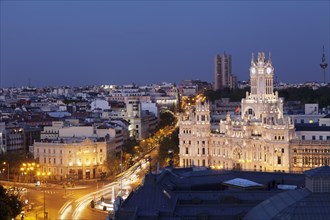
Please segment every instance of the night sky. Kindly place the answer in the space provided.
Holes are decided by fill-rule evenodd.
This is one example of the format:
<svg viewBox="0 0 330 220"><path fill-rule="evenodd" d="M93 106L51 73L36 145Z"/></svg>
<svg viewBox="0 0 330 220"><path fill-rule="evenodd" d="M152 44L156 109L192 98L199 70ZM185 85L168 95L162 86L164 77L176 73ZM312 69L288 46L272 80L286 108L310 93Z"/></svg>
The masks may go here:
<svg viewBox="0 0 330 220"><path fill-rule="evenodd" d="M249 68L252 52L264 51L267 55L271 50L273 63L278 81L294 83L310 81L319 81L323 79L320 66L323 44L326 49L326 56L329 64L329 48L330 10L329 1L247 1L161 1L68 1L5 1L1 0L1 87L32 85L38 87L68 85L72 86L114 84L143 84L167 82L177 83L185 79L197 79L213 82L214 54L225 52L232 55L233 63L233 73L241 80L247 80L249 76ZM326 74L329 83L329 67Z"/></svg>

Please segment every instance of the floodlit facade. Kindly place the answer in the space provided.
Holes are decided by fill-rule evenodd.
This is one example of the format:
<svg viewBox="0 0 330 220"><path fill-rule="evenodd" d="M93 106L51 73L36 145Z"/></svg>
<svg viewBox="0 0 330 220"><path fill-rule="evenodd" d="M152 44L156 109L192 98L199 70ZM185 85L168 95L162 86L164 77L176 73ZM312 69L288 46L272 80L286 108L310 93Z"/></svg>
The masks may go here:
<svg viewBox="0 0 330 220"><path fill-rule="evenodd" d="M195 110L191 111L189 115L181 115L180 122L179 144L180 152L180 166L210 166L215 168L234 169L252 170L259 171L271 171L288 172L290 169L290 141L294 139L294 125L291 119L283 115L283 99L278 97L278 93L273 91L274 69L270 54L267 61L264 53L259 53L256 61L252 55L250 73L251 91L246 93L246 98L242 99L241 104L240 115L230 115L228 112L225 120L221 120L219 128L215 131L211 130L210 115L210 104L206 101L201 101L197 102Z"/></svg>
<svg viewBox="0 0 330 220"><path fill-rule="evenodd" d="M47 178L60 180L89 179L94 179L99 177L103 171L103 164L106 159L106 142L98 142L88 138L84 139L71 138L62 141L44 142L35 142L33 148L34 158L38 158L41 170L39 174L39 178L43 178L42 173L49 177Z"/></svg>

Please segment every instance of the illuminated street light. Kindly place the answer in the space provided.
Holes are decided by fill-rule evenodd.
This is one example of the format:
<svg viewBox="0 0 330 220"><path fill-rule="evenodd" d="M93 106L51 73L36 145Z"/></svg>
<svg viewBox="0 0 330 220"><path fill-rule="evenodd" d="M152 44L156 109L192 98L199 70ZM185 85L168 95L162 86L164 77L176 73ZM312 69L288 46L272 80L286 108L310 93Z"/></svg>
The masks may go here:
<svg viewBox="0 0 330 220"><path fill-rule="evenodd" d="M22 175L28 175L28 181L31 182L33 173L35 176L35 172L39 166L38 164L34 163L22 163L22 167L21 165L20 170L22 173ZM23 178L26 180L26 177ZM39 174L40 176L40 171Z"/></svg>
<svg viewBox="0 0 330 220"><path fill-rule="evenodd" d="M7 180L9 183L9 163L5 162L3 162L3 165L6 165L7 163Z"/></svg>

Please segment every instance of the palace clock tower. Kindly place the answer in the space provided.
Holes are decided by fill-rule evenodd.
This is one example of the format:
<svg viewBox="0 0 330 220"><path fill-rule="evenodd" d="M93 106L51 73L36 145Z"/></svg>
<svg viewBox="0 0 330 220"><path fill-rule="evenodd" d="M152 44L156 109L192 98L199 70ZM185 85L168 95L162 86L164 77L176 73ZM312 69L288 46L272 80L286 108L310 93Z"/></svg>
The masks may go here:
<svg viewBox="0 0 330 220"><path fill-rule="evenodd" d="M252 53L251 65L250 70L250 83L251 89L250 93L247 92L245 99L242 99L242 118L255 119L263 119L266 124L270 119L271 123L275 123L276 118L277 119L283 118L283 100L278 97L278 92L274 93L273 89L273 85L274 67L272 66L271 55L269 54L268 60L266 60L264 52L259 52L258 55L257 60L254 59L254 54Z"/></svg>

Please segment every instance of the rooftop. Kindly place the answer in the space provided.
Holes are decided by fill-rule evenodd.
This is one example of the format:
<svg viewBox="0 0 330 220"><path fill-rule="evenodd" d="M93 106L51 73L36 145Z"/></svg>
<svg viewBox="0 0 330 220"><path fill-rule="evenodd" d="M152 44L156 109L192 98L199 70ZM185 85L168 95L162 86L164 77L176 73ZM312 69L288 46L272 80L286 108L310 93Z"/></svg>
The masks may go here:
<svg viewBox="0 0 330 220"><path fill-rule="evenodd" d="M320 167L310 170L305 171L304 174L308 177L330 177L330 166L324 166Z"/></svg>
<svg viewBox="0 0 330 220"><path fill-rule="evenodd" d="M170 220L186 218L190 218L198 216L204 216L208 219L242 219L245 214L259 203L283 191L276 187L277 184L291 184L301 186L304 182L304 175L299 174L254 172L201 169L185 168L175 168L171 169L166 169L159 174L147 174L142 185L132 192L124 202L117 217L121 220L154 218L161 220ZM250 190L245 190L247 186Z"/></svg>

